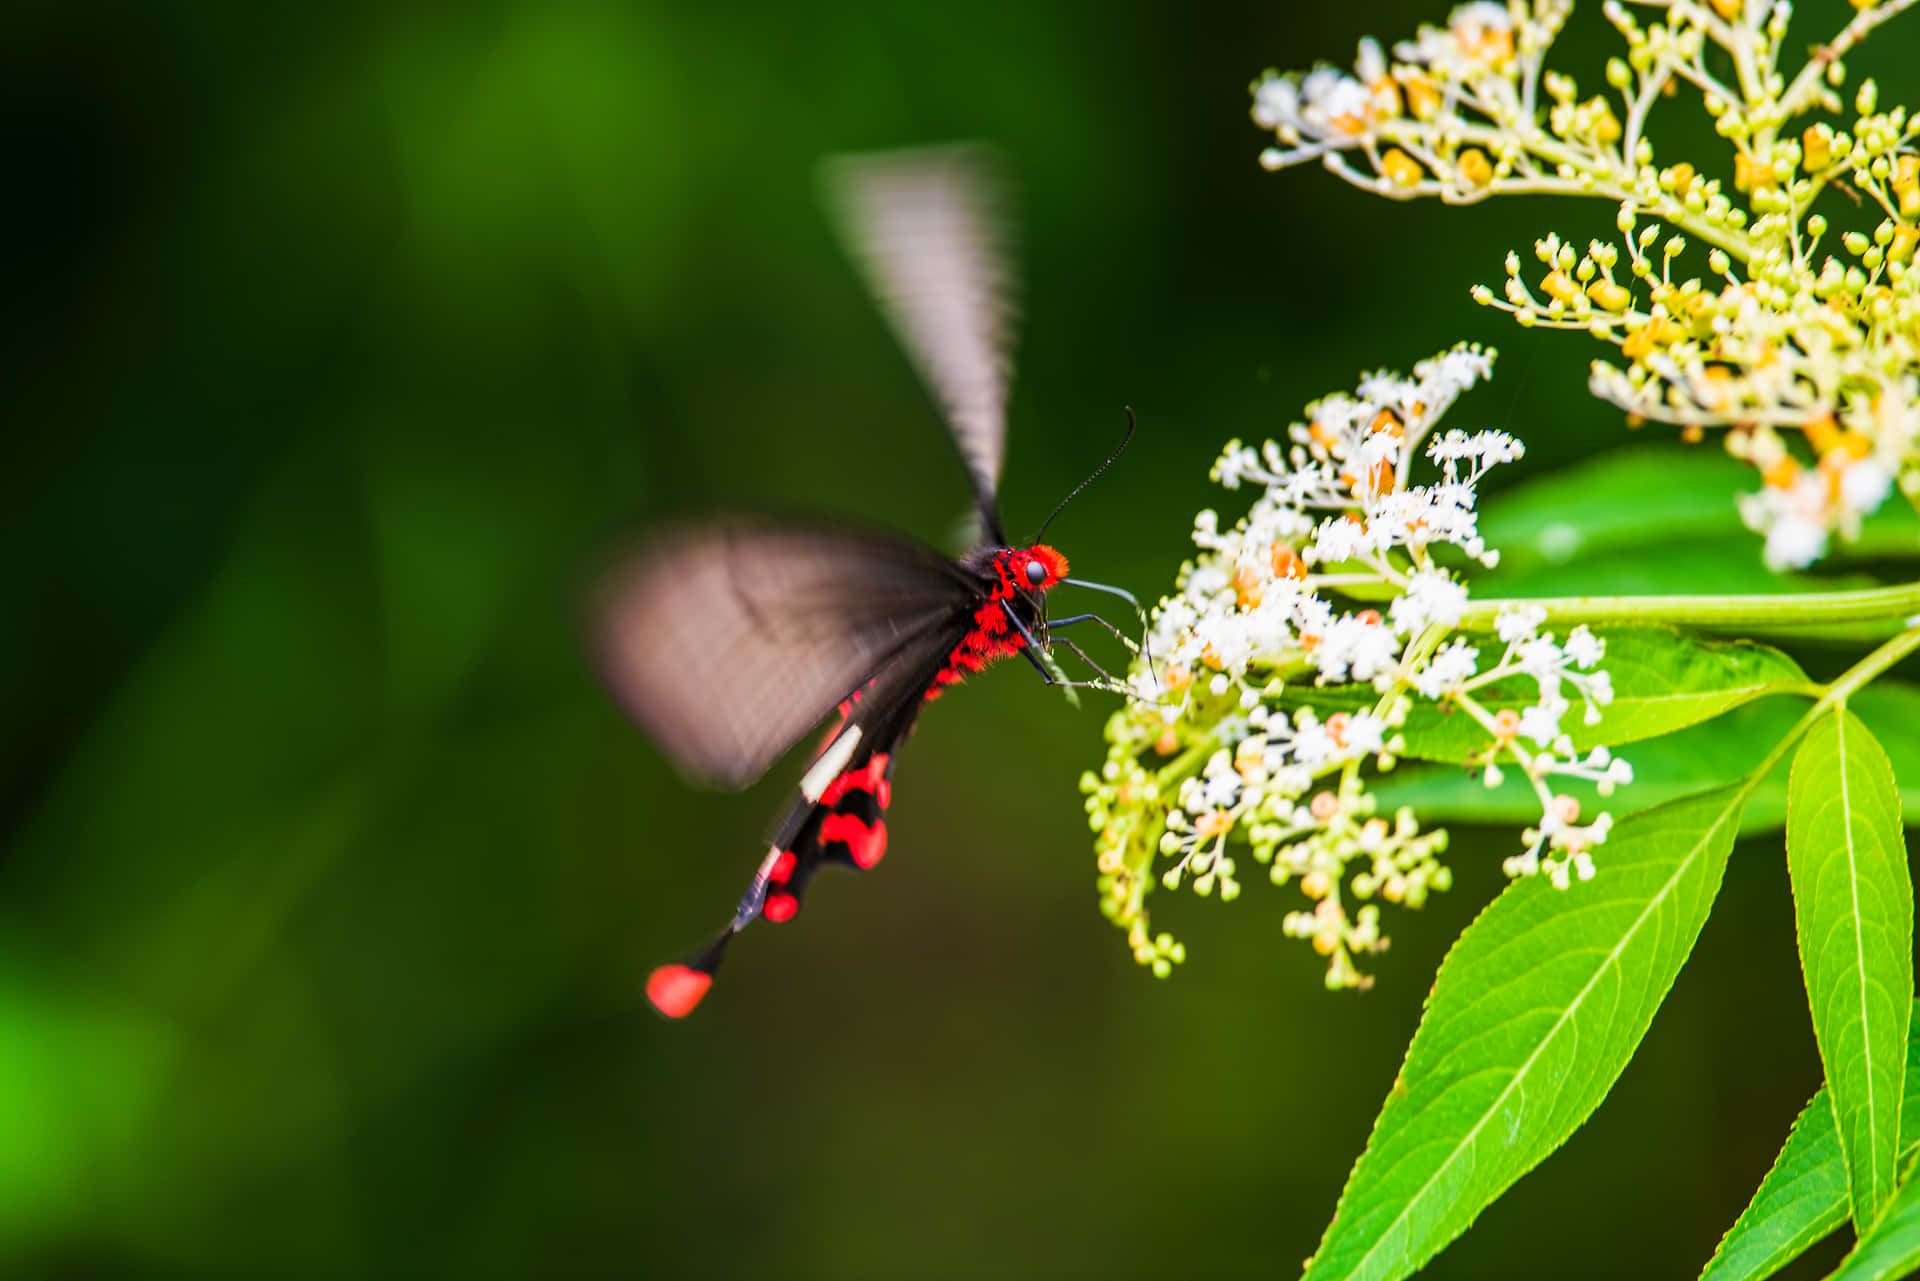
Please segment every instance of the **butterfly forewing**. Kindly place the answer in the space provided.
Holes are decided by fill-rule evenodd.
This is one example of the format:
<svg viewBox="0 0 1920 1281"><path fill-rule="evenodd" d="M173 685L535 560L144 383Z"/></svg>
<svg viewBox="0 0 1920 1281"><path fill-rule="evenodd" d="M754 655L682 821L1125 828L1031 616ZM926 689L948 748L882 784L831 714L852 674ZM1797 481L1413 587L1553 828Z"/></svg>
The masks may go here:
<svg viewBox="0 0 1920 1281"><path fill-rule="evenodd" d="M605 582L596 619L598 659L604 676L624 706L686 772L706 781L735 786L749 782L854 691L901 660L918 669L948 638L976 601L977 586L956 564L902 540L832 528L731 521L684 529L656 538L620 564Z"/></svg>
<svg viewBox="0 0 1920 1281"><path fill-rule="evenodd" d="M829 205L837 215L844 240L900 340L941 407L971 476L989 534L999 542L994 502L1004 451L1006 403L1011 376L1011 343L1017 307L1017 287L1003 215L1007 188L992 150L974 145L834 159L823 170Z"/></svg>

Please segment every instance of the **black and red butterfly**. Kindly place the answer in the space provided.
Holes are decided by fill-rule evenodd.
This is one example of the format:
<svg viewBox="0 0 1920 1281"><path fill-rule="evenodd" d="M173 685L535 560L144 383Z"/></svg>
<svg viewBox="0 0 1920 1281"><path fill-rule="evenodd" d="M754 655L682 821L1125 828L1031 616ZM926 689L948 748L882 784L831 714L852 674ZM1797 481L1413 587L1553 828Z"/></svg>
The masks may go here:
<svg viewBox="0 0 1920 1281"><path fill-rule="evenodd" d="M870 869L887 850L885 821L896 754L921 708L951 685L1003 657L1024 654L1050 683L1118 688L1078 647L1051 635L1060 626L1098 617L1047 620L1046 594L1064 582L1129 595L1069 577L1066 557L1043 543L1010 546L999 528L995 495L1002 461L1014 284L997 215L1001 191L991 153L974 146L838 159L825 169L828 197L852 255L944 413L972 480L982 538L958 561L898 538L819 525L752 519L712 520L657 537L609 574L595 617L599 667L618 700L686 772L702 781L739 787L755 779L812 727L831 717L831 725L732 920L697 957L653 971L646 988L651 1003L669 1018L687 1015L704 996L733 936L759 917L778 922L794 916L812 876L825 864ZM1056 643L1077 654L1100 678L1068 683L1049 657Z"/></svg>

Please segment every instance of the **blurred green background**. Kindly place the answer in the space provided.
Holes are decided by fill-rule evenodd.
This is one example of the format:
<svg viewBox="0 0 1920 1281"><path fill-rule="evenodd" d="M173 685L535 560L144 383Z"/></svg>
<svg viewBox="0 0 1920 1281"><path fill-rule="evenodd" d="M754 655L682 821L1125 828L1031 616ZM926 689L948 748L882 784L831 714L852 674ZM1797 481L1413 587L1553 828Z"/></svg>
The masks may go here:
<svg viewBox="0 0 1920 1281"><path fill-rule="evenodd" d="M1617 418L1585 397L1583 341L1519 332L1466 296L1538 233L1606 227L1605 207L1388 205L1312 171L1262 174L1245 85L1263 67L1348 59L1359 34L1405 35L1445 5L1120 2L917 4L221 6L16 3L0 21L8 186L4 445L0 924L0 1268L19 1276L1287 1276L1312 1249L1389 1083L1445 944L1497 888L1510 832L1456 841L1457 889L1420 916L1399 915L1372 994L1327 995L1316 958L1278 930L1292 896L1255 887L1233 907L1162 895L1158 919L1187 938L1191 960L1169 983L1151 980L1099 916L1075 777L1101 755L1099 699L1076 712L1010 664L932 708L899 773L890 859L874 876L823 881L794 927L750 934L699 1018L667 1026L640 997L646 969L699 940L731 910L792 769L739 797L690 790L613 710L586 672L576 624L588 565L637 522L720 505L818 510L944 539L966 491L927 402L813 204L812 167L828 151L975 137L998 140L1023 179L1028 290L1004 509L1019 534L1113 446L1129 403L1142 421L1135 446L1051 531L1081 573L1156 594L1168 587L1223 440L1279 432L1309 398L1468 337L1504 348L1496 381L1456 412L1528 439L1528 473L1622 438ZM1764 842L1736 861L1702 945L1603 1114L1435 1264L1435 1277L1688 1275L1735 1216L1818 1078L1800 999L1783 860ZM1612 50L1596 11L1580 13L1575 70ZM1840 4L1806 7L1809 41L1845 18ZM1909 23L1879 43L1891 62L1920 29Z"/></svg>

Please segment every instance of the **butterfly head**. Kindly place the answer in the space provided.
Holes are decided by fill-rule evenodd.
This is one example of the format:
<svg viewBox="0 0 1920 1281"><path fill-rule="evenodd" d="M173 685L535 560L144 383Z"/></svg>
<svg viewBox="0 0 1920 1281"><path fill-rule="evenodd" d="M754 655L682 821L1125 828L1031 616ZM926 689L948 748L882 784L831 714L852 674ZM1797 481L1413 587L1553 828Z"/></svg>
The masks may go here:
<svg viewBox="0 0 1920 1281"><path fill-rule="evenodd" d="M1067 559L1053 547L1043 544L1036 544L1026 548L1009 549L1000 553L998 567L1002 580L1024 592L1044 592L1064 579L1069 571Z"/></svg>

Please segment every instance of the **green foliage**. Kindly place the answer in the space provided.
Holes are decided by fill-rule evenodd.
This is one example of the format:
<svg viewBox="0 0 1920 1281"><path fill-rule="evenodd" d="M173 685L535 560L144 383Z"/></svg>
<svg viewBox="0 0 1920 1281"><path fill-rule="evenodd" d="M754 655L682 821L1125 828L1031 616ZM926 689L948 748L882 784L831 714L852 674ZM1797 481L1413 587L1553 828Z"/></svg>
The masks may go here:
<svg viewBox="0 0 1920 1281"><path fill-rule="evenodd" d="M1610 578L1623 578L1631 565L1643 576L1644 587L1594 586L1595 592L1660 591L1788 591L1832 578L1767 573L1752 554L1751 532L1742 523L1731 498L1751 483L1749 469L1720 451L1641 445L1603 453L1505 491L1490 500L1480 523L1483 535L1503 552L1495 581L1516 596L1559 594L1570 581L1565 568L1577 565L1581 585L1599 568ZM1920 556L1920 517L1905 504L1888 504L1867 520L1854 547L1857 554ZM1685 555L1670 554L1683 542Z"/></svg>
<svg viewBox="0 0 1920 1281"><path fill-rule="evenodd" d="M1666 595L1682 593L1768 595L1871 587L1876 580L1864 573L1803 574L1770 571L1753 553L1752 533L1742 525L1731 497L1745 487L1744 468L1723 453L1641 445L1592 458L1493 497L1480 523L1487 540L1502 548L1501 564L1486 580L1487 588L1518 599L1563 596L1575 582L1584 595ZM1889 504L1869 518L1848 550L1855 557L1914 557L1920 554L1920 518L1905 504ZM1897 631L1897 623L1773 624L1762 616L1740 629L1746 634L1850 644L1884 638ZM1684 543L1685 555L1672 554L1677 543Z"/></svg>
<svg viewBox="0 0 1920 1281"><path fill-rule="evenodd" d="M1601 454L1504 492L1489 502L1480 526L1488 541L1503 551L1498 573L1502 580L1623 552L1670 569L1683 564L1704 541L1739 537L1750 553L1751 541L1729 499L1746 481L1745 468L1722 453L1652 446L1640 446ZM1647 550L1682 538L1689 542L1688 558L1647 556Z"/></svg>
<svg viewBox="0 0 1920 1281"><path fill-rule="evenodd" d="M1632 750L1634 779L1613 792L1612 804L1629 813L1745 778L1794 727L1806 704L1798 699L1767 697L1741 706L1727 714L1659 738L1641 741ZM1524 779L1508 777L1493 788L1457 769L1412 764L1396 771L1378 783L1374 791L1383 806L1409 805L1436 820L1494 824L1529 822L1537 807ZM1920 686L1896 681L1879 681L1850 698L1848 708L1866 725L1889 757L1900 786L1902 811L1920 814ZM1782 829L1787 817L1787 770L1784 761L1754 785L1742 814L1742 834L1750 836Z"/></svg>
<svg viewBox="0 0 1920 1281"><path fill-rule="evenodd" d="M1536 782L1510 763L1499 786L1409 758L1373 779L1374 817L1506 824L1451 834L1452 887L1400 928L1368 1001L1332 1000L1276 958L1279 917L1248 913L1196 946L1187 983L1159 988L1091 959L1062 770L1095 731L1010 670L940 707L904 761L893 860L858 887L823 885L806 921L732 959L730 1007L669 1034L638 1008L645 967L700 935L755 859L761 806L687 792L593 688L573 625L587 567L633 522L716 505L818 507L940 539L963 491L907 363L893 355L811 203L812 166L832 149L984 135L1005 144L1024 180L1034 279L1007 481L1008 527L1025 531L1109 448L1123 398L1142 411L1139 441L1054 529L1081 572L1143 592L1182 558L1170 545L1201 496L1204 446L1269 430L1279 402L1457 339L1466 293L1430 249L1487 267L1540 233L1538 203L1420 210L1302 183L1250 200L1242 140L1193 114L1268 58L1314 60L1353 34L1339 7L1256 7L1196 21L1183 7L990 3L951 15L861 0L827 14L759 4L682 14L605 4L264 8L244 23L174 0L142 6L16 5L6 16L20 265L10 278L7 627L0 629L6 841L0 923L0 1273L25 1276L246 1276L630 1274L892 1276L927 1270L1155 1277L1283 1272L1314 1240L1377 1100L1350 1084L1400 1054L1445 937L1492 897L1513 830L1541 818ZM1768 638L1806 672L1785 695L1674 682L1695 723L1631 739L1565 720L1579 743L1626 742L1635 777L1610 796L1562 775L1551 789L1623 815L1589 882L1513 885L1486 917L1537 910L1543 928L1506 946L1543 956L1621 883L1643 810L1744 785L1743 835L1786 825L1788 745L1839 669L1920 611L1830 621L1796 597L1911 579L1920 542L1898 493L1815 573L1769 574L1732 499L1762 485L1721 436L1577 459L1620 428L1525 334L1496 397L1460 421L1525 434L1535 478L1488 500L1480 530L1505 558L1468 578L1478 600L1739 592L1757 603L1732 626L1668 611L1675 647L1712 652L1721 635ZM1678 1054L1644 1055L1606 1121L1544 1174L1592 1179L1590 1194L1480 1225L1476 1276L1679 1275L1720 1229L1743 1134L1777 1135L1818 1074L1785 949L1756 951L1786 909L1779 837L1732 858L1684 1000L1736 1012L1681 1029ZM1756 1277L1848 1219L1848 1158L1823 1084L1708 1274ZM1418 1202L1428 1257L1577 1123L1619 1065L1544 1035L1515 1116L1531 1125L1476 1178L1457 1202L1436 1182ZM1876 678L1843 700L1885 750L1905 814L1920 812L1920 687ZM1891 1276L1912 1265L1909 1177L1842 1273ZM1427 1029L1395 1099L1467 1090ZM1417 703L1402 733L1445 762L1463 757L1463 719ZM1920 28L1910 15L1846 54L1911 75ZM1671 1114L1676 1160L1607 1144L1643 1121L1649 1097ZM1451 7L1424 0L1376 18L1402 35ZM1553 1065L1571 1065L1569 1101L1541 1096ZM1402 1137L1442 1116L1391 1105ZM1908 1099L1896 1176L1920 1143ZM1631 656L1618 619L1606 668Z"/></svg>
<svg viewBox="0 0 1920 1281"><path fill-rule="evenodd" d="M1614 696L1591 724L1575 713L1565 725L1577 751L1672 735L1770 694L1803 689L1808 677L1793 659L1776 649L1751 642L1714 640L1660 625L1620 625L1592 629L1605 643ZM1410 706L1401 728L1406 759L1460 764L1486 758L1489 736L1475 721L1451 704L1417 701ZM1307 685L1282 696L1282 706L1311 707L1323 714L1369 710L1378 699L1364 688L1319 689ZM1474 700L1489 712L1520 711L1537 700L1537 692L1525 679L1508 679L1476 692Z"/></svg>
<svg viewBox="0 0 1920 1281"><path fill-rule="evenodd" d="M1365 192L1467 203L1507 193L1602 197L1613 206L1614 239L1549 234L1505 258L1505 285L1472 293L1529 329L1566 330L1618 348L1620 363L1593 361L1587 389L1631 416L1725 444L1703 455L1638 446L1580 462L1487 503L1476 529L1499 556L1456 538L1475 600L1437 617L1420 573L1362 597L1380 620L1412 615L1396 667L1347 689L1294 691L1296 728L1340 709L1344 725L1374 708L1396 731L1361 802L1406 828L1448 820L1528 825L1509 875L1548 873L1560 893L1514 885L1463 932L1444 963L1401 1072L1307 1275L1396 1279L1419 1268L1588 1116L1620 1073L1704 923L1735 835L1784 832L1800 962L1824 1082L1703 1276L1711 1281L1759 1281L1850 1218L1859 1242L1835 1277L1897 1277L1920 1268L1920 1178L1915 1178L1913 891L1903 816L1920 797L1920 689L1881 679L1920 648L1920 457L1914 425L1920 327L1920 123L1871 79L1850 81L1846 58L1912 0L1866 0L1807 58L1791 5L1607 5L1603 13L1623 42L1596 94L1552 60L1574 6L1541 3L1462 7L1391 46L1363 40L1351 71L1267 72L1252 89L1268 170L1315 163ZM1675 161L1647 121L1662 99L1694 94L1732 154ZM1563 635L1564 657L1604 648L1605 672L1572 680L1588 714L1573 724L1551 646ZM1362 496L1409 474L1381 434L1350 456L1396 461L1388 479L1351 463L1336 478ZM1393 540L1365 524L1331 531L1338 551ZM1292 439L1332 449L1340 426L1322 413ZM1250 558L1207 517L1195 542ZM1400 419L1367 403L1368 432L1401 437ZM1215 475L1260 476L1232 444ZM1312 480L1272 475L1268 494L1312 494ZM1425 574L1426 513L1405 554ZM1639 945L1635 934L1659 908L1673 915ZM1183 606L1205 626L1208 599L1189 590ZM1504 648L1491 672L1481 658L1490 631ZM1822 645L1856 653L1839 675ZM1472 453L1464 434L1436 462ZM1234 578L1244 612L1260 594ZM1339 806L1358 802L1350 768ZM1344 563L1328 582L1365 579ZM1849 209L1825 195L1866 193Z"/></svg>
<svg viewBox="0 0 1920 1281"><path fill-rule="evenodd" d="M1900 820L1901 809L1891 764L1867 728L1841 706L1824 713L1808 730L1794 759L1789 787L1787 847L1808 996L1849 1175L1853 1220L1864 1231L1893 1190L1913 977L1913 894Z"/></svg>
<svg viewBox="0 0 1920 1281"><path fill-rule="evenodd" d="M1671 734L1768 694L1805 686L1807 678L1796 662L1776 649L1743 641L1717 641L1690 635L1671 627L1644 625L1594 628L1605 644L1614 697L1590 724L1578 714L1568 717L1566 727L1577 750L1624 744ZM1406 756L1419 760L1465 762L1485 754L1486 734L1470 720L1445 704L1415 702L1402 728ZM1492 685L1474 696L1487 711L1520 710L1537 700L1537 692L1516 680Z"/></svg>
<svg viewBox="0 0 1920 1281"><path fill-rule="evenodd" d="M1897 1281L1920 1268L1920 1181L1909 1178L1885 1206L1880 1216L1862 1236L1857 1246L1831 1275L1831 1281Z"/></svg>
<svg viewBox="0 0 1920 1281"><path fill-rule="evenodd" d="M1559 893L1538 877L1512 886L1463 933L1440 970L1424 1019L1307 1277L1385 1279L1409 1275L1468 1227L1484 1208L1567 1138L1596 1108L1631 1057L1706 920L1736 835L1743 792L1726 789L1636 815L1619 825L1600 871L1578 894Z"/></svg>
<svg viewBox="0 0 1920 1281"><path fill-rule="evenodd" d="M1794 1123L1789 1137L1747 1208L1720 1243L1699 1281L1762 1281L1847 1221L1849 1205L1848 1166L1843 1154L1828 1087L1822 1085ZM1903 1164L1920 1151L1920 1040L1909 1021L1899 1157Z"/></svg>

